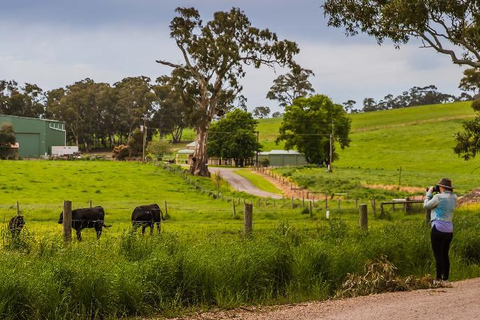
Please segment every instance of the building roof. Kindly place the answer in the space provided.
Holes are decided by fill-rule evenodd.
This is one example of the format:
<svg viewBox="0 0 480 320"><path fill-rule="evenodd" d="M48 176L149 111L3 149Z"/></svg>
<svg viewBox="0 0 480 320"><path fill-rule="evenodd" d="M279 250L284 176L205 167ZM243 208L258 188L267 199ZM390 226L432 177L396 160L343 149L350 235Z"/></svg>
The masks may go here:
<svg viewBox="0 0 480 320"><path fill-rule="evenodd" d="M194 154L194 150L188 149L180 149L182 150L178 150L177 153L178 154Z"/></svg>
<svg viewBox="0 0 480 320"><path fill-rule="evenodd" d="M35 120L47 122L51 122L66 123L65 121L48 119L31 117L18 116L12 115L0 114L0 117L9 118L14 118L30 120Z"/></svg>
<svg viewBox="0 0 480 320"><path fill-rule="evenodd" d="M259 155L298 155L302 154L295 150L270 150L272 151L264 152L260 152Z"/></svg>

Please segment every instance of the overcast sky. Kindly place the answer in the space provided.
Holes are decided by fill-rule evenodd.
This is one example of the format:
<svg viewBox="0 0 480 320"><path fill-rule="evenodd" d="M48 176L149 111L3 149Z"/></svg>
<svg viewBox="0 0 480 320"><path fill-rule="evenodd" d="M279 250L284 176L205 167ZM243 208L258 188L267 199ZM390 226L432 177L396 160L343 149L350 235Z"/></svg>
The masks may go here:
<svg viewBox="0 0 480 320"><path fill-rule="evenodd" d="M327 27L320 0L115 0L2 0L0 12L0 79L18 81L22 86L25 82L37 84L46 91L72 84L87 77L99 82L115 83L126 77L145 75L152 79L170 73L171 69L154 62L158 59L181 62L178 49L173 40L169 38L169 23L175 15L174 9L180 6L197 7L204 21L210 20L214 11L226 11L236 6L244 11L254 27L267 28L276 33L280 38L298 42L300 53L296 59L302 67L312 70L316 76L310 79L317 93L326 94L337 104L351 99L357 101L357 108L361 108L363 99L369 97L379 100L388 94L398 95L414 86L436 85L440 92L459 95L458 84L464 69L454 65L449 58L430 49L421 49L418 43L413 43L398 50L387 44L378 46L373 38L363 35L355 37L345 37L343 30ZM281 111L276 102L265 98L274 78L286 71L280 69L274 70L264 67L258 70L250 70L242 82L249 109L259 106L268 106L274 111Z"/></svg>

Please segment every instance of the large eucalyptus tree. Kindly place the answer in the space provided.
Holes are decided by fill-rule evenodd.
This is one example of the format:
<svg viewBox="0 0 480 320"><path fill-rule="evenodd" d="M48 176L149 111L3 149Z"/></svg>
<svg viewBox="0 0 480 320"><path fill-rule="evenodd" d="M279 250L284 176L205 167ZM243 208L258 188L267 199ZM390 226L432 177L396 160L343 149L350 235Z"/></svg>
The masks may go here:
<svg viewBox="0 0 480 320"><path fill-rule="evenodd" d="M245 66L249 65L258 68L263 65L272 67L277 65L290 67L294 65L293 56L299 52L296 43L285 40L279 41L275 33L267 29L262 30L251 26L249 19L239 8L233 8L227 12L215 12L212 20L204 24L198 11L194 8L176 8L177 15L170 23L171 36L175 41L181 53L182 63L175 63L163 60L157 60L158 63L175 68L183 75L188 93L194 105L194 112L196 136L195 161L191 168L191 172L196 175L209 176L207 165L207 136L210 124L215 114L221 111L229 100L236 97L242 89L239 80L245 76L246 72Z"/></svg>

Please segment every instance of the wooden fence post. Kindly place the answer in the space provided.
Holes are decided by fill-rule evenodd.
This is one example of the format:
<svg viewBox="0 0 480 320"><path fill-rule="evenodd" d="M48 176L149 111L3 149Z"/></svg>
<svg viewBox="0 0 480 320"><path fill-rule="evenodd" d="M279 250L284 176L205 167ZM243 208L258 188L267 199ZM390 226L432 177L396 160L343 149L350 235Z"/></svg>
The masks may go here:
<svg viewBox="0 0 480 320"><path fill-rule="evenodd" d="M365 204L360 204L359 208L360 222L360 228L365 231L369 230L368 229L368 220L367 209L367 205Z"/></svg>
<svg viewBox="0 0 480 320"><path fill-rule="evenodd" d="M291 200L291 205L293 209L294 207L294 198L292 195Z"/></svg>
<svg viewBox="0 0 480 320"><path fill-rule="evenodd" d="M373 212L375 218L376 216L376 202L374 197L373 199L371 199L372 208ZM383 210L383 207L382 208Z"/></svg>
<svg viewBox="0 0 480 320"><path fill-rule="evenodd" d="M89 200L89 205L91 209L93 204L92 201L92 200Z"/></svg>
<svg viewBox="0 0 480 320"><path fill-rule="evenodd" d="M309 206L309 217L312 218L313 216L313 206L312 201L310 201Z"/></svg>
<svg viewBox="0 0 480 320"><path fill-rule="evenodd" d="M63 237L65 242L71 242L72 238L72 202L70 201L64 201L63 210Z"/></svg>
<svg viewBox="0 0 480 320"><path fill-rule="evenodd" d="M237 216L236 215L236 210L235 203L234 199L232 199L233 213L233 217Z"/></svg>
<svg viewBox="0 0 480 320"><path fill-rule="evenodd" d="M253 205L251 204L245 203L244 206L244 233L247 234L251 234L253 229Z"/></svg>
<svg viewBox="0 0 480 320"><path fill-rule="evenodd" d="M20 216L20 212L19 203L20 202L16 201L16 206L17 216Z"/></svg>

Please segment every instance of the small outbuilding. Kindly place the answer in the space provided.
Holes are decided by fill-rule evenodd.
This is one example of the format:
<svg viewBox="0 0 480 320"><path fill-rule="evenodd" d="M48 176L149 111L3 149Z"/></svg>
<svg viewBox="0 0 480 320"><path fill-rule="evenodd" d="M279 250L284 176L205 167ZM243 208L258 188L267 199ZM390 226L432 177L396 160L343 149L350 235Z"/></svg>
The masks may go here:
<svg viewBox="0 0 480 320"><path fill-rule="evenodd" d="M66 143L66 126L65 122L61 121L33 118L4 115L0 115L0 125L3 123L8 123L13 125L14 132L18 145L18 152L21 158L38 158L44 155L51 155L52 151L52 146L64 146Z"/></svg>
<svg viewBox="0 0 480 320"><path fill-rule="evenodd" d="M272 150L267 152L259 152L258 157L259 163L261 163L267 159L270 166L303 166L308 164L305 158L304 154L298 152L294 150Z"/></svg>

